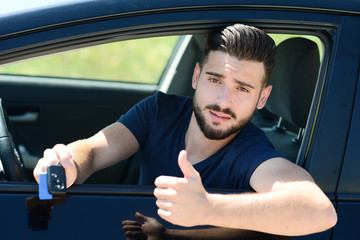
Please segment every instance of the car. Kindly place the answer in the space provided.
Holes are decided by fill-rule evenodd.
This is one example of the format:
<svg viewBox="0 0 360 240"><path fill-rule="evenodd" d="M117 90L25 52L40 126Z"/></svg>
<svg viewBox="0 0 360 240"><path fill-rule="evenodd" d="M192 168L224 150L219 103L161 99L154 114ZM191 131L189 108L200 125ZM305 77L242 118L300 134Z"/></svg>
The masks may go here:
<svg viewBox="0 0 360 240"><path fill-rule="evenodd" d="M66 196L56 197L52 200L38 200L39 189L31 173L44 150L58 143L67 143L90 136L115 121L135 104L158 91L180 95L192 95L191 78L195 64L199 60L208 33L217 27L238 23L256 26L271 34L277 45L276 66L270 82L274 89L264 110L256 112L252 121L264 130L276 148L290 160L306 169L333 203L339 217L335 227L324 232L291 239L359 239L356 220L360 213L359 137L360 131L360 87L359 80L360 4L354 0L301 1L281 0L226 0L220 1L208 0L186 1L104 0L28 1L2 1L0 12L0 92L2 113L0 121L0 210L1 214L0 227L1 239L92 239L109 238L126 239L121 224L123 220L134 219L135 211L156 218L167 228L179 228L157 217L153 186L138 186L140 152L120 163L95 173L83 184L76 184L67 190ZM208 189L214 192L230 193L244 191L231 189Z"/></svg>

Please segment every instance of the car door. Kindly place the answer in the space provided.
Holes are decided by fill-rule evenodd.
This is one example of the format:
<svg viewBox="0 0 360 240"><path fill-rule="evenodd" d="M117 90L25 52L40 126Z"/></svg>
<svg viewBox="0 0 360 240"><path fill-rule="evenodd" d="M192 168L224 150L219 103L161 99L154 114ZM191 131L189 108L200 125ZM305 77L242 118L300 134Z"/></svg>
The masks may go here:
<svg viewBox="0 0 360 240"><path fill-rule="evenodd" d="M54 49L64 51L73 50L72 44L82 47L104 41L113 41L112 37L124 39L155 35L163 30L166 34L207 33L210 28L238 21L257 25L269 31L283 32L312 33L326 38L330 47L325 59L325 64L321 69L320 82L315 93L314 101L299 154L297 163L311 172L319 184L335 204L335 194L342 154L342 147L346 141L347 120L349 116L348 100L354 97L345 90L353 89L353 85L342 85L341 80L344 70L332 71L337 64L335 49L345 47L348 43L337 31L343 20L340 14L327 15L324 11L319 10L307 12L308 8L293 12L290 7L277 9L274 5L269 9L239 6L235 8L231 5L218 8L212 4L207 8L200 7L152 11L146 9L135 14L121 14L126 10L122 6L120 13L102 18L94 17L88 20L36 30L16 36L13 44L22 46L26 42L32 47L42 50L41 42L35 47L32 41L40 37L44 38L46 54L52 54ZM124 111L137 101L149 95L157 89L170 93L178 93L179 84L171 82L173 78L182 79L176 66L182 59L186 62L195 58L179 59L175 56L165 70L170 75L170 83L158 86L102 81L95 81L78 77L74 79L68 77L65 82L61 77L19 76L5 74L1 89L15 129L14 134L20 144L24 145L31 155L40 155L44 149L60 141L67 142L90 135L117 119L123 110L121 105L125 104ZM39 239L88 238L115 237L126 239L120 227L123 220L134 219L136 210L150 217L157 217L155 201L152 195L152 188L114 185L77 185L70 188L67 197L47 202L39 202L37 183L2 182L0 186L0 205L4 216L0 221L1 235L12 239ZM329 230L323 233L304 237L304 239L330 239L333 232ZM37 116L37 124L28 120L24 121L24 115L29 116ZM351 21L344 21L343 27L348 26L345 31L350 32ZM334 114L347 117L335 120L331 118ZM88 119L94 123L94 127L85 127ZM329 143L332 149L339 149L336 153L329 151ZM347 54L343 52L338 55L346 59ZM10 39L4 38L3 43L11 43ZM136 4L129 4L130 9L136 8ZM103 120L105 114L109 114L108 120ZM342 89L339 96L336 86ZM64 11L57 11L59 17ZM37 140L32 144L34 134ZM19 90L14 93L14 89L19 86ZM340 38L341 44L335 45ZM337 131L332 131L335 127L339 127ZM358 42L357 38L350 43ZM28 55L36 54L35 50ZM341 103L346 106L341 109ZM83 117L77 115L83 112ZM72 122L77 119L77 123Z"/></svg>

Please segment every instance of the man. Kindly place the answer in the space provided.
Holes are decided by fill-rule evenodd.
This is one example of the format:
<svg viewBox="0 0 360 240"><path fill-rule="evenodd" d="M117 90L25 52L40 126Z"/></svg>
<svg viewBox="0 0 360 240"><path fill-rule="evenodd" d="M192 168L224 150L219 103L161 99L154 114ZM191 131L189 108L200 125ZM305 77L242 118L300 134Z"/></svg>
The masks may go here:
<svg viewBox="0 0 360 240"><path fill-rule="evenodd" d="M147 185L155 183L156 187L154 191L159 216L172 223L184 226L209 225L258 231L281 235L303 235L325 230L335 225L337 218L332 204L305 170L288 161L280 154L274 150L262 131L249 122L255 110L263 108L270 94L272 86L266 86L274 66L275 45L272 39L262 31L253 27L237 24L215 32L209 35L201 63L196 64L191 84L195 90L193 99L162 94L158 93L136 105L117 122L109 126L90 138L66 145L57 145L52 149L45 150L44 157L40 159L34 171L34 175L37 180L40 172L44 172L47 165L60 162L65 168L68 186L76 182L81 183L94 172L129 157L139 149L143 151L140 184ZM257 193L227 195L219 194L209 194L203 186L255 190Z"/></svg>

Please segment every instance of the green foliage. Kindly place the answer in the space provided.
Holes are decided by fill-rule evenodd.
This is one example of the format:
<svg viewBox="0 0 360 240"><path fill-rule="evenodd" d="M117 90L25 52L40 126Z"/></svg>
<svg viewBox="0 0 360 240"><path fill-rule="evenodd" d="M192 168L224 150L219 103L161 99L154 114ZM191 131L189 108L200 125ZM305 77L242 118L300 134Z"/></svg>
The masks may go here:
<svg viewBox="0 0 360 240"><path fill-rule="evenodd" d="M178 38L177 36L172 36L168 37L163 37L132 40L106 44L41 58L6 66L0 68L0 73L5 74L51 77L86 79L133 82L156 84L161 76Z"/></svg>

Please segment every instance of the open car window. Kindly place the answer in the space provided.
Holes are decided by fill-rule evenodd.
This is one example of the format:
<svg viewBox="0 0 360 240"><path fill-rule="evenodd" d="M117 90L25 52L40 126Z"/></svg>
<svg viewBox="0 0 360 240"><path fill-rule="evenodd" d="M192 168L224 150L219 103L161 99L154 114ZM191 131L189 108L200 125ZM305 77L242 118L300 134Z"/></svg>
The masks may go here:
<svg viewBox="0 0 360 240"><path fill-rule="evenodd" d="M6 76L23 76L25 81L29 77L45 81L51 78L61 79L65 82L68 79L73 81L94 80L105 82L125 82L160 85L148 93L150 95L159 90L172 94L192 96L191 79L196 62L200 61L202 52L206 39L205 33L200 35L174 36L149 38L111 43L72 51L4 66L0 68L0 73ZM273 91L264 109L255 113L252 122L264 131L276 149L291 161L296 162L306 126L315 88L318 81L320 68L322 63L325 49L319 37L309 35L281 34L270 34L276 43L277 47L276 66L269 84L273 85ZM88 178L85 184L114 184L137 185L140 171L141 151L115 165L99 171ZM45 148L40 150L38 154L29 153L26 145L20 144L20 151L23 157L25 166L30 176L36 163ZM115 121L131 107L141 100L134 100L125 110L112 110L115 117L108 124ZM134 90L120 85L121 91L131 95ZM55 136L51 136L55 143L60 142ZM79 127L85 119L78 118ZM74 108L74 112L78 113L78 109ZM22 123L14 122L22 127ZM102 127L98 127L95 131L99 131ZM125 101L121 99L119 105ZM90 137L84 133L83 137ZM80 139L74 136L73 140ZM90 103L89 108L94 107Z"/></svg>

